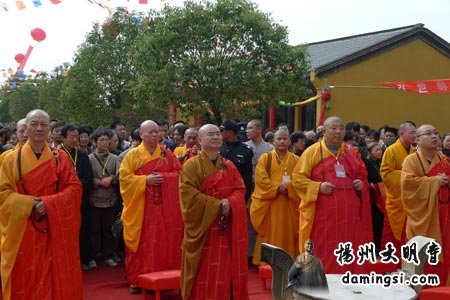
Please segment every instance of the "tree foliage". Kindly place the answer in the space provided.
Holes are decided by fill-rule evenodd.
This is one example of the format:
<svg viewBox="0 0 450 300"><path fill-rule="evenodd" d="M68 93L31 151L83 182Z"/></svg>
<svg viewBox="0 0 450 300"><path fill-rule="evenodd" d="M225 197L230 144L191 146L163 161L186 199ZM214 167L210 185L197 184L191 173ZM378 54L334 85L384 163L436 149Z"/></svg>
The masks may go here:
<svg viewBox="0 0 450 300"><path fill-rule="evenodd" d="M137 99L147 98L162 105L174 101L183 111L210 111L215 122L220 123L223 117L249 117L249 113L259 115L270 106L276 104L278 100L294 101L304 96L307 90L305 74L307 63L304 49L288 46L287 29L273 22L270 16L259 11L254 3L243 0L220 0L216 2L201 2L187 1L182 8L167 6L160 12L153 12L151 20L144 33L138 36L136 56L136 64L139 76L135 80L134 89Z"/></svg>
<svg viewBox="0 0 450 300"><path fill-rule="evenodd" d="M6 94L8 101L9 114L12 120L17 121L25 117L28 112L38 107L38 96L39 94L36 86L31 85L26 85L13 92Z"/></svg>
<svg viewBox="0 0 450 300"><path fill-rule="evenodd" d="M135 16L120 8L111 18L102 25L95 24L92 30L87 35L86 40L80 47L76 55L73 66L69 72L64 88L62 98L64 105L71 114L73 121L81 123L89 122L94 125L109 124L111 120L123 111L127 112L134 109L135 103L129 84L133 80L135 75L132 55L134 48L136 37L140 28L137 23L139 19Z"/></svg>

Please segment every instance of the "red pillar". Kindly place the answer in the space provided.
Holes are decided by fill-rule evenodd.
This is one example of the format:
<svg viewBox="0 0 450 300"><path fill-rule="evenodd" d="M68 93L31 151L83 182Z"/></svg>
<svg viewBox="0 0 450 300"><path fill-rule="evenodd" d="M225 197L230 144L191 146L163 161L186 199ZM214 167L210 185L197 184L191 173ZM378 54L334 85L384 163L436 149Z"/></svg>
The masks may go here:
<svg viewBox="0 0 450 300"><path fill-rule="evenodd" d="M269 129L275 129L276 127L276 107L273 106L269 108Z"/></svg>
<svg viewBox="0 0 450 300"><path fill-rule="evenodd" d="M201 113L197 113L196 118L197 127L201 127L203 124L202 119L202 115Z"/></svg>
<svg viewBox="0 0 450 300"><path fill-rule="evenodd" d="M176 104L174 102L170 102L169 105L169 120L168 120L170 125L174 124L176 122L177 108Z"/></svg>

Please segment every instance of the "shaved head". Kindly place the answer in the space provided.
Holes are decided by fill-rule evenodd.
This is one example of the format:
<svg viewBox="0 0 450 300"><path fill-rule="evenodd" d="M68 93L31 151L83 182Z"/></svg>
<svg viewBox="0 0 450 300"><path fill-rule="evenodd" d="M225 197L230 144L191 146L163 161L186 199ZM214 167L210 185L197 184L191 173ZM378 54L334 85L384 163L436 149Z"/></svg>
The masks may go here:
<svg viewBox="0 0 450 300"><path fill-rule="evenodd" d="M435 129L432 125L428 124L424 124L420 126L419 126L416 131L416 135L419 136L425 134L423 133L427 131L431 131Z"/></svg>
<svg viewBox="0 0 450 300"><path fill-rule="evenodd" d="M49 122L50 122L50 118L47 112L44 111L40 109L37 109L30 111L27 115L25 119L27 124L33 116L39 116L44 118Z"/></svg>
<svg viewBox="0 0 450 300"><path fill-rule="evenodd" d="M334 116L327 118L324 123L323 125L324 129L326 129L332 124L339 123L344 124L343 120L341 118Z"/></svg>
<svg viewBox="0 0 450 300"><path fill-rule="evenodd" d="M220 130L218 126L211 124L205 124L199 129L198 133L198 137L200 138L204 137L204 135L208 132L212 130L218 130L220 133Z"/></svg>
<svg viewBox="0 0 450 300"><path fill-rule="evenodd" d="M247 126L251 124L253 126L260 128L262 128L262 124L260 120L254 119L255 120L251 120L250 123L249 121Z"/></svg>
<svg viewBox="0 0 450 300"><path fill-rule="evenodd" d="M145 128L154 127L154 126L158 127L158 131L159 129L159 125L155 122L151 120L147 120L143 122L142 122L140 126L140 131L141 131Z"/></svg>
<svg viewBox="0 0 450 300"><path fill-rule="evenodd" d="M274 134L274 136L275 140L278 136L287 136L288 138L290 137L289 132L285 129L281 129L277 130Z"/></svg>

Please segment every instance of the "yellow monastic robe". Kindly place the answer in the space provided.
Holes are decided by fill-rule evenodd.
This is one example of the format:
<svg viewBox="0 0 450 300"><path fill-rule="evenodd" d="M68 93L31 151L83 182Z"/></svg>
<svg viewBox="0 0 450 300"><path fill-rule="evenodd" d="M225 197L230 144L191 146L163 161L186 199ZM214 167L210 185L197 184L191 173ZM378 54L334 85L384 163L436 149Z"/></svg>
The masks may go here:
<svg viewBox="0 0 450 300"><path fill-rule="evenodd" d="M19 144L16 144L14 148L6 151L0 154L0 169L1 167L1 166L3 162L3 161L7 154L12 152L14 150L18 149L20 147Z"/></svg>
<svg viewBox="0 0 450 300"><path fill-rule="evenodd" d="M178 158L178 157L183 155L187 148L186 149L186 144L184 144L184 145L176 147L173 152L176 157Z"/></svg>
<svg viewBox="0 0 450 300"><path fill-rule="evenodd" d="M255 189L252 195L252 199L250 207L250 216L254 229L258 233L253 258L253 263L260 266L261 243L269 243L281 248L288 252L294 260L299 254L298 244L299 216L299 208L300 199L294 189L291 181L287 183L288 190L288 194L283 194L278 192L278 188L283 179L283 176L291 176L299 158L292 153L288 152L280 163L275 149L271 151L263 154L256 165L255 174ZM270 168L266 165L270 163Z"/></svg>
<svg viewBox="0 0 450 300"><path fill-rule="evenodd" d="M425 273L439 274L441 281L441 285L450 285L449 270L450 272L450 223L449 192L450 190L448 186L440 186L438 179L435 175L443 173L450 177L450 164L446 157L440 153L436 153L429 163L427 159L419 149L416 154L408 155L403 163L403 168L401 174L401 184L402 202L408 217L406 224L406 235L408 239L418 236L425 236L436 240L442 248L439 258L440 263L436 266L426 266Z"/></svg>
<svg viewBox="0 0 450 300"><path fill-rule="evenodd" d="M121 218L124 226L124 240L127 247L133 251L136 251L139 244L140 236L144 213L144 207L146 183L146 179L147 175L136 175L134 172L150 161L161 158L161 151L160 147L156 147L152 156L142 142L138 147L131 149L125 157L121 164L119 173L120 175L120 189L124 204L123 210Z"/></svg>
<svg viewBox="0 0 450 300"><path fill-rule="evenodd" d="M439 210L438 193L440 186L437 178L434 176L429 177L426 175L440 160L445 158L435 155L430 164L420 150L417 150L425 170L425 175L416 153L406 157L403 163L403 168L401 174L401 183L402 203L408 215L406 226L406 233L408 240L415 236L420 235L435 239L442 246L442 238L439 219Z"/></svg>
<svg viewBox="0 0 450 300"><path fill-rule="evenodd" d="M407 155L412 153L416 150L411 145L408 153L399 139L395 143L387 148L383 156L380 170L380 174L384 183L386 196L386 212L393 235L399 241L401 240L406 218L406 213L403 207L401 199L400 178L402 168L402 164Z"/></svg>

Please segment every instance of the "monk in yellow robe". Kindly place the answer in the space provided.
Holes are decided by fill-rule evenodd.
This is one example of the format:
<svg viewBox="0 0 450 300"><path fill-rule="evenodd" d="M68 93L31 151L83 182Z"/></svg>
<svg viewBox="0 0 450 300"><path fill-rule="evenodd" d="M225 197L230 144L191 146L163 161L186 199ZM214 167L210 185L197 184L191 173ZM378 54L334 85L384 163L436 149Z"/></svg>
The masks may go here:
<svg viewBox="0 0 450 300"><path fill-rule="evenodd" d="M182 248L181 288L183 300L227 300L231 299L248 300L247 227L247 214L244 196L245 192L245 187L239 172L232 162L221 157L218 153L222 145L221 133L218 127L209 123L200 128L198 137L202 148L201 154L185 162L180 177L180 198L185 231Z"/></svg>
<svg viewBox="0 0 450 300"><path fill-rule="evenodd" d="M120 188L124 206L121 219L123 223L126 257L125 262L128 281L130 285L130 293L138 293L138 275L162 270L179 269L181 261L181 244L183 233L183 227L180 208L178 190L180 163L169 149L164 146L159 145L159 127L154 121L148 120L142 123L140 127L140 135L143 141L139 146L130 150L122 162L120 168Z"/></svg>
<svg viewBox="0 0 450 300"><path fill-rule="evenodd" d="M288 132L284 130L279 130L275 132L274 139L275 149L267 153L264 153L259 160L255 170L255 189L252 195L252 200L250 208L250 216L252 224L258 234L253 257L253 263L256 265L261 265L260 257L261 251L261 243L268 243L283 249L294 259L299 255L298 237L299 233L299 208L300 199L293 187L291 179L292 173L297 163L299 157L288 151L290 138Z"/></svg>
<svg viewBox="0 0 450 300"><path fill-rule="evenodd" d="M406 241L405 229L406 213L403 207L401 199L400 176L402 168L402 164L406 156L416 151L412 145L415 141L416 135L416 128L411 122L405 122L399 126L399 138L394 144L388 147L383 155L382 161L380 169L380 174L385 187L386 200L386 204L385 208L387 217L384 218L383 232L382 234L381 249L385 248L386 243L392 242L397 251L396 254L400 254L401 247Z"/></svg>
<svg viewBox="0 0 450 300"><path fill-rule="evenodd" d="M182 164L189 159L199 154L199 147L197 139L198 137L198 133L197 129L193 128L188 128L185 132L184 138L184 142L185 142L183 146L180 146L174 149L174 154L181 163Z"/></svg>
<svg viewBox="0 0 450 300"><path fill-rule="evenodd" d="M46 141L48 136L50 119L47 113L41 110L33 110L26 116L26 129L29 140L22 147L6 155L0 174L0 199L1 265L2 295L4 300L39 299L45 300L82 299L82 282L78 240L80 224L80 211L82 188L71 162L62 150L50 148Z"/></svg>
<svg viewBox="0 0 450 300"><path fill-rule="evenodd" d="M425 274L437 274L440 279L440 285L450 285L449 273L450 269L450 188L449 184L450 168L450 164L447 158L442 153L438 152L440 142L439 134L432 125L421 125L417 130L417 137L418 151L406 157L403 163L403 167L401 173L401 186L402 202L407 214L406 229L406 237L410 239L417 235L429 237L435 240L443 248L437 265L425 265Z"/></svg>
<svg viewBox="0 0 450 300"><path fill-rule="evenodd" d="M335 273L340 274L350 271L356 273L366 272L365 266L360 266L355 262L350 265L339 265L336 258L333 254L335 250L339 248L339 243L351 242L355 252L360 245L373 241L372 232L371 207L365 166L361 165L359 157L344 146L343 141L345 130L343 121L337 117L329 117L324 123L324 134L323 139L306 149L293 172L293 186L300 195L299 240L300 253L304 251L303 247L307 240L311 239L316 246L316 255L322 260L325 273Z"/></svg>

